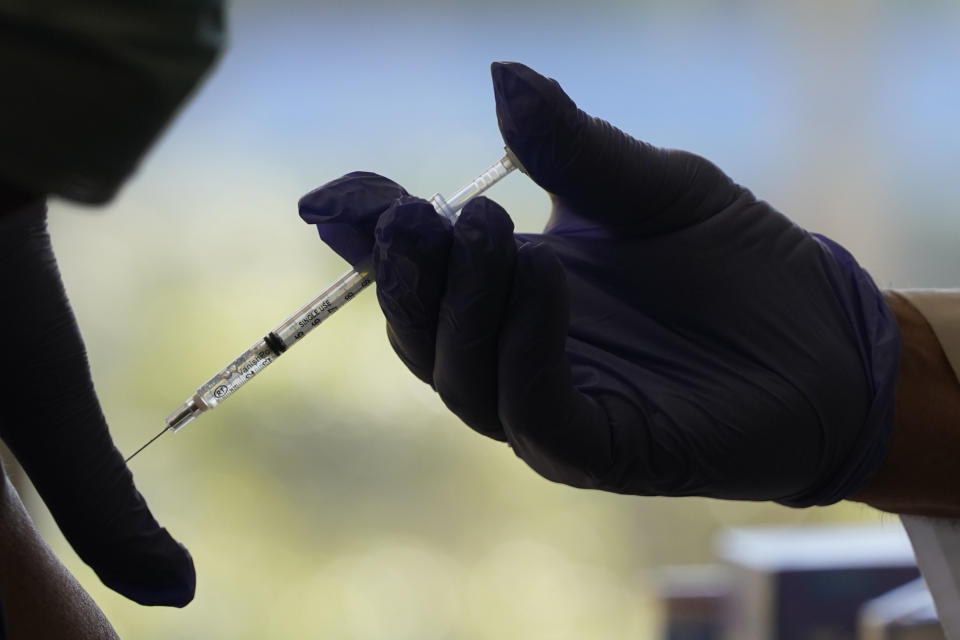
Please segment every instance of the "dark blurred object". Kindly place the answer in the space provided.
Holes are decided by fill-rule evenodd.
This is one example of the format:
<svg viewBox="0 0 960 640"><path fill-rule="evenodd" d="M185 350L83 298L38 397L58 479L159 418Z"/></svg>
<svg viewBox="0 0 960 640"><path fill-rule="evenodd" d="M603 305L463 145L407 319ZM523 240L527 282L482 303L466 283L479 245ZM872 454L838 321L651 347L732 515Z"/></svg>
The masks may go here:
<svg viewBox="0 0 960 640"><path fill-rule="evenodd" d="M112 198L123 181L134 171L140 158L214 61L222 45L222 7L218 0L167 0L163 2L92 0L5 0L0 6L0 85L4 91L0 124L0 179L38 194L53 194L87 203L102 203Z"/></svg>
<svg viewBox="0 0 960 640"><path fill-rule="evenodd" d="M657 588L664 617L663 640L719 640L723 638L725 614L729 602L731 581L727 567L716 565L676 566L663 568L658 575Z"/></svg>
<svg viewBox="0 0 960 640"><path fill-rule="evenodd" d="M859 619L859 631L858 640L946 640L946 636L938 620L933 599L923 579L918 579L870 601L861 608Z"/></svg>
<svg viewBox="0 0 960 640"><path fill-rule="evenodd" d="M731 606L726 638L736 640L855 640L857 631L857 615L863 603L919 577L909 541L899 525L892 524L885 527L853 527L733 529L724 533L719 540L719 554L731 566L732 586Z"/></svg>

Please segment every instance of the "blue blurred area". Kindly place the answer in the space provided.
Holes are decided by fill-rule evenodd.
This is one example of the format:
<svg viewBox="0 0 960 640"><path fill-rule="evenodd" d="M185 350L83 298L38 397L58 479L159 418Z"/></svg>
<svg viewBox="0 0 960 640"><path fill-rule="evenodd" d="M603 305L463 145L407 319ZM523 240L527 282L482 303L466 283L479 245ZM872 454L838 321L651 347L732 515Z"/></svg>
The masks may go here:
<svg viewBox="0 0 960 640"><path fill-rule="evenodd" d="M356 167L387 173L423 195L460 182L494 157L499 142L486 67L494 60L520 60L559 80L583 108L652 143L694 150L709 158L796 219L853 246L884 282L905 286L950 285L949 274L960 272L960 260L943 239L960 235L960 223L949 207L955 198L951 174L960 159L960 129L954 125L960 102L960 85L954 81L958 61L955 27L960 10L954 3L682 3L498 3L480 6L457 3L245 4L234 9L230 51L211 80L166 143L175 162L198 147L222 157L271 163L307 189ZM524 210L515 215L532 231L541 218ZM932 247L944 268L924 264ZM897 248L894 258L878 252L876 247Z"/></svg>

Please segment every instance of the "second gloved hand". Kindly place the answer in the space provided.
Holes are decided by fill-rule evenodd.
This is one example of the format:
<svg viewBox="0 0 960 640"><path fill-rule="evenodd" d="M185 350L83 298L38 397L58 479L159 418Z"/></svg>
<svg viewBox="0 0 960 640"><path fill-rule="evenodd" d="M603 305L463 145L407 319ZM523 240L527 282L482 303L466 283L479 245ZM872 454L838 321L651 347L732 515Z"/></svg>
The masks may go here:
<svg viewBox="0 0 960 640"><path fill-rule="evenodd" d="M555 208L544 234L515 235L508 214L490 199L475 198L452 228L426 201L410 197L398 184L375 174L354 172L303 197L299 211L339 253L354 262L372 250L380 300L393 348L414 374L434 386L447 406L476 431L510 443L519 457L546 478L575 486L642 495L698 495L730 499L773 500L792 506L826 505L857 493L876 472L888 448L900 340L894 319L870 278L841 246L801 229L698 155L650 146L577 109L558 84L515 62L492 66L497 114L503 138L535 182L551 194Z"/></svg>
<svg viewBox="0 0 960 640"><path fill-rule="evenodd" d="M196 579L193 561L188 551L157 523L135 485L131 474L113 443L92 382L84 344L64 290L46 226L46 206L43 198L11 194L0 184L0 290L4 304L0 310L0 324L7 339L3 350L7 358L2 384L4 408L0 418L0 437L16 456L70 544L107 586L140 604L185 607L194 597Z"/></svg>

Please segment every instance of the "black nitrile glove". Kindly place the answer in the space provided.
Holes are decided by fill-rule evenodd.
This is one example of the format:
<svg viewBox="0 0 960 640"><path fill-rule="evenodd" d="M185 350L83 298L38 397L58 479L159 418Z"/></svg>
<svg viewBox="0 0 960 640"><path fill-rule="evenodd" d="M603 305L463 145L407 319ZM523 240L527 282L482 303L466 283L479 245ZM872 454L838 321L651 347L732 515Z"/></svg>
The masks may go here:
<svg viewBox="0 0 960 640"><path fill-rule="evenodd" d="M884 459L891 431L899 352L897 323L870 277L841 246L798 227L698 155L648 145L579 110L556 83L517 63L502 63L491 69L502 137L533 180L552 195L555 210L544 234L515 236L507 212L486 197L469 202L453 229L426 201L410 197L400 186L376 174L352 173L303 197L300 216L318 225L322 237L349 260L373 252L379 300L387 319L390 343L414 374L433 385L449 408L476 431L509 442L520 457L545 478L576 486L622 493L777 501L790 506L826 505L854 494L870 480Z"/></svg>
<svg viewBox="0 0 960 640"><path fill-rule="evenodd" d="M140 604L183 607L192 600L195 588L195 570L190 554L157 523L134 485L132 476L111 439L91 379L83 342L64 291L46 227L46 207L43 199L22 195L0 185L0 325L4 339L4 370L0 387L4 405L0 417L0 435L27 473L70 544L106 585Z"/></svg>

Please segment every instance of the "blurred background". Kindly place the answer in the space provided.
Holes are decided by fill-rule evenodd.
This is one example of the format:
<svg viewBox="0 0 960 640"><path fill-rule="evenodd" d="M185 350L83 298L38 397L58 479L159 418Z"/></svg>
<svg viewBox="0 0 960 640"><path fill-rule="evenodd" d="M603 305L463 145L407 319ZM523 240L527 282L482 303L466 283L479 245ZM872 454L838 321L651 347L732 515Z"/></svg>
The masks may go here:
<svg viewBox="0 0 960 640"><path fill-rule="evenodd" d="M147 158L136 177L109 208L97 210L52 203L51 227L66 286L88 344L95 380L118 447L129 454L161 428L163 419L199 385L347 268L296 215L297 198L317 186L356 168L387 174L415 194L449 193L502 155L487 67L492 60L518 60L558 80L581 107L652 143L698 151L802 225L847 245L882 287L958 286L960 221L956 167L960 164L959 3L944 2L635 2L289 2L245 0L230 6L230 45L218 68ZM851 503L799 511L768 504L615 496L552 485L526 468L505 446L476 435L449 415L431 391L408 374L389 349L374 296L363 296L230 401L177 435L166 435L130 464L158 519L193 552L199 576L196 600L184 610L142 608L107 590L75 556L35 499L29 503L55 549L126 638L558 639L655 638L665 612L658 603L661 566L715 562L717 534L731 526L857 524L897 530L897 519ZM489 194L510 211L520 231L538 231L546 219L547 197L523 176L514 174Z"/></svg>

